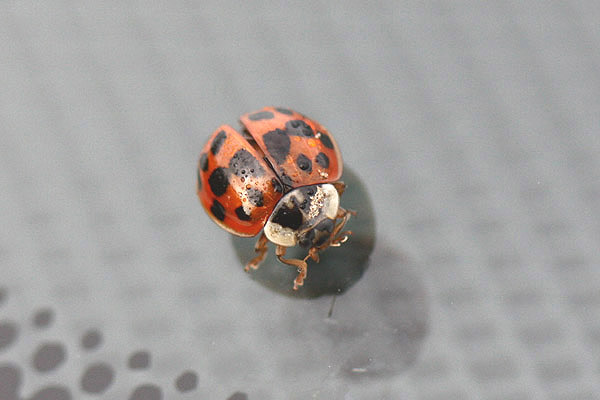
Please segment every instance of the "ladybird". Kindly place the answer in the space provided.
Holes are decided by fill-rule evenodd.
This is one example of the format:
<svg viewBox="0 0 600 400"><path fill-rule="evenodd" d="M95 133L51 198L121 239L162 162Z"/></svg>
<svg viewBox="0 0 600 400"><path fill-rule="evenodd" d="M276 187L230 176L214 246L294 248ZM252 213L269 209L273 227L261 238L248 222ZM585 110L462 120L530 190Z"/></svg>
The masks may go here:
<svg viewBox="0 0 600 400"><path fill-rule="evenodd" d="M343 167L341 153L333 136L319 123L293 110L276 107L266 107L260 110L240 116L241 130L237 130L227 125L220 126L211 136L201 152L197 176L197 195L205 210L213 221L231 234L244 237L253 237L261 233L255 247L256 256L246 264L245 270L257 269L266 257L268 241L276 245L276 255L282 263L296 267L299 273L294 281L294 291L301 287L307 275L307 259L319 260L319 253L329 247L337 247L346 241L352 232L342 230L352 214L356 212L340 207L340 198L346 188L341 179ZM302 259L284 258L287 248L297 245L307 249L307 255Z"/></svg>

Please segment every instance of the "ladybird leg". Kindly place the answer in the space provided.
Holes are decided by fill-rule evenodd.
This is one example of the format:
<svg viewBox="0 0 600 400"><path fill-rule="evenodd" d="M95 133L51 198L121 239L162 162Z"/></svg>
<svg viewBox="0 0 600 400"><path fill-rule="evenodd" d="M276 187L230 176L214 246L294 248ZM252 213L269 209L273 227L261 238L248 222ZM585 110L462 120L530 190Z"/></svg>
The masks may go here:
<svg viewBox="0 0 600 400"><path fill-rule="evenodd" d="M286 247L278 245L276 249L276 255L282 263L296 267L298 271L298 274L294 281L293 289L297 290L299 286L302 286L305 279L307 275L307 265L306 260L296 259L286 259L282 257L286 254L287 249Z"/></svg>
<svg viewBox="0 0 600 400"><path fill-rule="evenodd" d="M244 269L247 273L251 269L257 269L264 260L265 259L268 248L267 246L268 240L266 236L263 232L259 238L255 245L255 251L257 254L252 260L247 263Z"/></svg>
<svg viewBox="0 0 600 400"><path fill-rule="evenodd" d="M319 252L318 254L319 250L317 247L314 247L310 248L308 253L304 260L305 261L311 258L316 262L318 263L320 261Z"/></svg>
<svg viewBox="0 0 600 400"><path fill-rule="evenodd" d="M326 246L338 247L347 240L352 233L352 231L348 230L340 233L340 232L346 224L352 215L356 215L356 211L343 209L341 206L338 210L337 218L342 220L336 225L331 234L332 239L328 244L327 242L324 248L328 247Z"/></svg>
<svg viewBox="0 0 600 400"><path fill-rule="evenodd" d="M343 243L345 243L352 234L352 230L348 230L338 234L340 235L333 240L332 240L330 244L331 247L338 247Z"/></svg>
<svg viewBox="0 0 600 400"><path fill-rule="evenodd" d="M339 196L341 197L344 192L346 187L345 183L341 181L336 181L338 182L333 182L332 184L335 188L337 191Z"/></svg>
<svg viewBox="0 0 600 400"><path fill-rule="evenodd" d="M337 219L344 218L349 214L351 215L349 216L356 216L357 214L357 212L353 210L347 209L345 209L341 207L339 207L338 210L336 217ZM348 215L348 219L350 218Z"/></svg>

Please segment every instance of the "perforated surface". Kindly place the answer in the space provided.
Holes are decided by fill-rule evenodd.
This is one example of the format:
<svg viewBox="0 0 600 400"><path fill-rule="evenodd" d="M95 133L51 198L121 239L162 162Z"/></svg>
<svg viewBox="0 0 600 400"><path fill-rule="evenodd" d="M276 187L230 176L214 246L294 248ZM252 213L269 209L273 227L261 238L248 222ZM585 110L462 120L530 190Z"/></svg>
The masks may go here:
<svg viewBox="0 0 600 400"><path fill-rule="evenodd" d="M377 2L305 2L295 5L272 2L22 2L0 4L0 399L170 398L261 399L600 399L600 138L600 7L597 2ZM347 163L368 189L376 216L377 244L363 278L336 300L332 318L327 318L331 298L297 300L266 289L243 272L228 236L208 220L195 196L195 164L207 136L218 126L265 105L289 106L321 122L335 135Z"/></svg>

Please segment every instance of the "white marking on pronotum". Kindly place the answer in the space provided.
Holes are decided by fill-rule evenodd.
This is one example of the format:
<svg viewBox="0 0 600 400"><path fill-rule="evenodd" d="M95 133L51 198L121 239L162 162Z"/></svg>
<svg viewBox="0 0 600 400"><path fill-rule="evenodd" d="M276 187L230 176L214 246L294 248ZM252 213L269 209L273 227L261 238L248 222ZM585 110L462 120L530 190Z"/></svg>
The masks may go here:
<svg viewBox="0 0 600 400"><path fill-rule="evenodd" d="M333 185L329 184L320 184L315 186L315 193L308 199L309 209L303 217L301 226L297 231L274 222L273 221L274 216L278 214L279 209L284 206L290 209L295 208L292 198L295 198L298 203L302 203L305 199L303 192L299 188L293 190L284 195L275 207L264 228L264 232L268 240L278 245L286 247L291 247L297 245L298 234L311 229L320 222L327 218L331 219L335 219L339 206L339 194Z"/></svg>
<svg viewBox="0 0 600 400"><path fill-rule="evenodd" d="M324 199L326 195L321 187L322 186L317 186L316 192L310 199L310 204L308 216L309 219L313 219L318 216L322 209L323 209Z"/></svg>
<svg viewBox="0 0 600 400"><path fill-rule="evenodd" d="M285 228L280 225L269 220L265 226L264 231L266 236L268 240L278 245L286 247L291 247L296 245L297 241L296 232L289 228Z"/></svg>

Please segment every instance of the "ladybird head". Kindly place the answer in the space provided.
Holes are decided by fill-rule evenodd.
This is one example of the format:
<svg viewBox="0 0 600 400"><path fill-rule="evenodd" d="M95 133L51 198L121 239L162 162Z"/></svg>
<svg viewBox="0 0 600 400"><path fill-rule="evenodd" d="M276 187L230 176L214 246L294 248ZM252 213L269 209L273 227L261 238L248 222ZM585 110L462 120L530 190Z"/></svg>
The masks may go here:
<svg viewBox="0 0 600 400"><path fill-rule="evenodd" d="M264 232L268 240L278 245L289 247L299 244L307 248L320 246L329 240L335 224L335 220L339 206L339 195L335 187L330 184L317 184L296 188L285 194L276 205L264 228Z"/></svg>

